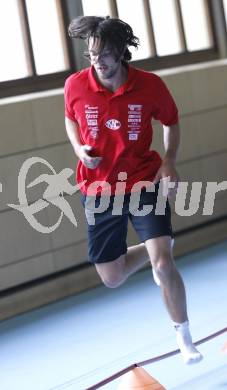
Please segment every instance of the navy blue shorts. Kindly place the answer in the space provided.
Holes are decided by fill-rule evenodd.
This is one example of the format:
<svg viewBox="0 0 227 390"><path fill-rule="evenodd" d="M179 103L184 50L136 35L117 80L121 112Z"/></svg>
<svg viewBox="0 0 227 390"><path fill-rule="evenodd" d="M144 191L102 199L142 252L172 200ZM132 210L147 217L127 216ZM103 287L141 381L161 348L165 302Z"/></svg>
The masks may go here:
<svg viewBox="0 0 227 390"><path fill-rule="evenodd" d="M158 192L159 183L155 187L155 192L149 192L144 187L140 194L140 200L133 201L132 194L125 194L122 198L113 196L106 197L107 202L101 209L100 196L92 197L87 197L83 194L81 199L84 207L87 221L88 235L88 243L89 261L93 263L101 263L113 261L127 252L127 246L126 242L128 227L128 219L130 220L142 243L149 239L164 236L173 236L171 222L171 209L168 201L165 197L165 206L162 211L162 215L157 215L156 205ZM100 207L100 211L96 212L98 207ZM115 201L117 197L119 204Z"/></svg>

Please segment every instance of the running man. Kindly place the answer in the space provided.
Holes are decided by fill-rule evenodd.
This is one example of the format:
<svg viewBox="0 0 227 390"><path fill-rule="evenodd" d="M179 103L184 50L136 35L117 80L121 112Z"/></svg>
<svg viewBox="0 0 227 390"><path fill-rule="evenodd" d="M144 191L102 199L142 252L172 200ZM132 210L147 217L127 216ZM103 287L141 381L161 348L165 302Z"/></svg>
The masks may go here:
<svg viewBox="0 0 227 390"><path fill-rule="evenodd" d="M165 213L155 213L155 207L159 186L167 177L176 187L168 189L168 197L176 191L179 177L175 167L180 135L177 107L164 82L155 74L135 68L128 63L131 59L130 46L138 47L139 41L128 24L116 18L88 16L79 16L70 23L69 34L72 38L79 38L86 41L88 49L85 54L90 61L91 66L70 76L65 82L65 121L67 134L79 161L77 168L77 179L79 183L86 180L81 189L88 225L89 260L93 263L104 284L112 289L119 286L133 273L150 261L156 283L160 286L164 301L176 331L177 340L184 362L189 364L198 362L203 358L192 343L187 313L185 289L182 279L175 266L172 250L171 210L167 199ZM156 151L150 150L152 139L151 118L161 121L163 128L165 154L163 160ZM127 248L126 241L129 218L142 243ZM154 208L148 213L142 212L150 205ZM138 202L131 202L130 198L136 199L135 194L140 196ZM103 207L103 199L109 201L108 207Z"/></svg>

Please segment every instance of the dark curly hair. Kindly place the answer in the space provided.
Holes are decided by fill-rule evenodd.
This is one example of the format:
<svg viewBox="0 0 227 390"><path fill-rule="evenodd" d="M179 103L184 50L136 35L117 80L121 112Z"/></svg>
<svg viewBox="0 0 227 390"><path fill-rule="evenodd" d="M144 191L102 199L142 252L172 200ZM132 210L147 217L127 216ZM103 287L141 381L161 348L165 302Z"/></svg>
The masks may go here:
<svg viewBox="0 0 227 390"><path fill-rule="evenodd" d="M90 37L93 37L95 40L95 44L98 53L101 53L103 49L106 45L112 49L116 59L119 59L123 54L123 61L130 61L132 57L131 53L128 48L129 46L133 46L137 49L139 44L139 39L134 35L131 26L123 21L117 18L90 16L79 16L71 21L68 30L70 37L75 38L85 39L88 45ZM84 55L89 58L89 53L85 50Z"/></svg>

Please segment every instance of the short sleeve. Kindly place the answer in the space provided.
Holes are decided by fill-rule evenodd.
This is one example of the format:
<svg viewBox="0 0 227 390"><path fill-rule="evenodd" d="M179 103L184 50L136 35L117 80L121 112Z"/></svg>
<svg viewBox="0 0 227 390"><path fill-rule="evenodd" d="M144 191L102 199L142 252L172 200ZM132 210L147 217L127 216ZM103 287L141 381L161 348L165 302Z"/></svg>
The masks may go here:
<svg viewBox="0 0 227 390"><path fill-rule="evenodd" d="M170 126L175 124L178 123L179 119L178 114L178 110L174 100L169 91L167 87L163 81L159 76L157 80L155 99L155 103L156 109L153 115L153 118L160 121L163 125Z"/></svg>
<svg viewBox="0 0 227 390"><path fill-rule="evenodd" d="M75 121L75 117L74 112L72 105L72 98L71 89L70 84L71 86L70 78L68 78L65 83L64 89L64 93L65 111L65 116L70 119L70 120Z"/></svg>

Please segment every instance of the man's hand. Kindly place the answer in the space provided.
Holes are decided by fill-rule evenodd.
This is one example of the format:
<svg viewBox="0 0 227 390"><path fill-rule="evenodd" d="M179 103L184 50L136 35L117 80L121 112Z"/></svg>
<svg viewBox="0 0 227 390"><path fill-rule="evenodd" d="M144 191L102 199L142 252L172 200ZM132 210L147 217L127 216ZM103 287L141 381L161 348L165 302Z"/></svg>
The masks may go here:
<svg viewBox="0 0 227 390"><path fill-rule="evenodd" d="M93 169L97 168L97 167L102 159L102 157L91 157L90 154L92 150L92 147L89 145L81 145L77 151L77 154L79 158L82 162L87 168Z"/></svg>
<svg viewBox="0 0 227 390"><path fill-rule="evenodd" d="M164 159L161 166L158 171L153 181L154 184L158 184L157 183L162 180L164 192L164 196L165 195L169 197L173 197L177 193L178 183L180 179L177 171L175 167L175 163L174 160L168 159ZM170 183L174 183L171 186Z"/></svg>

